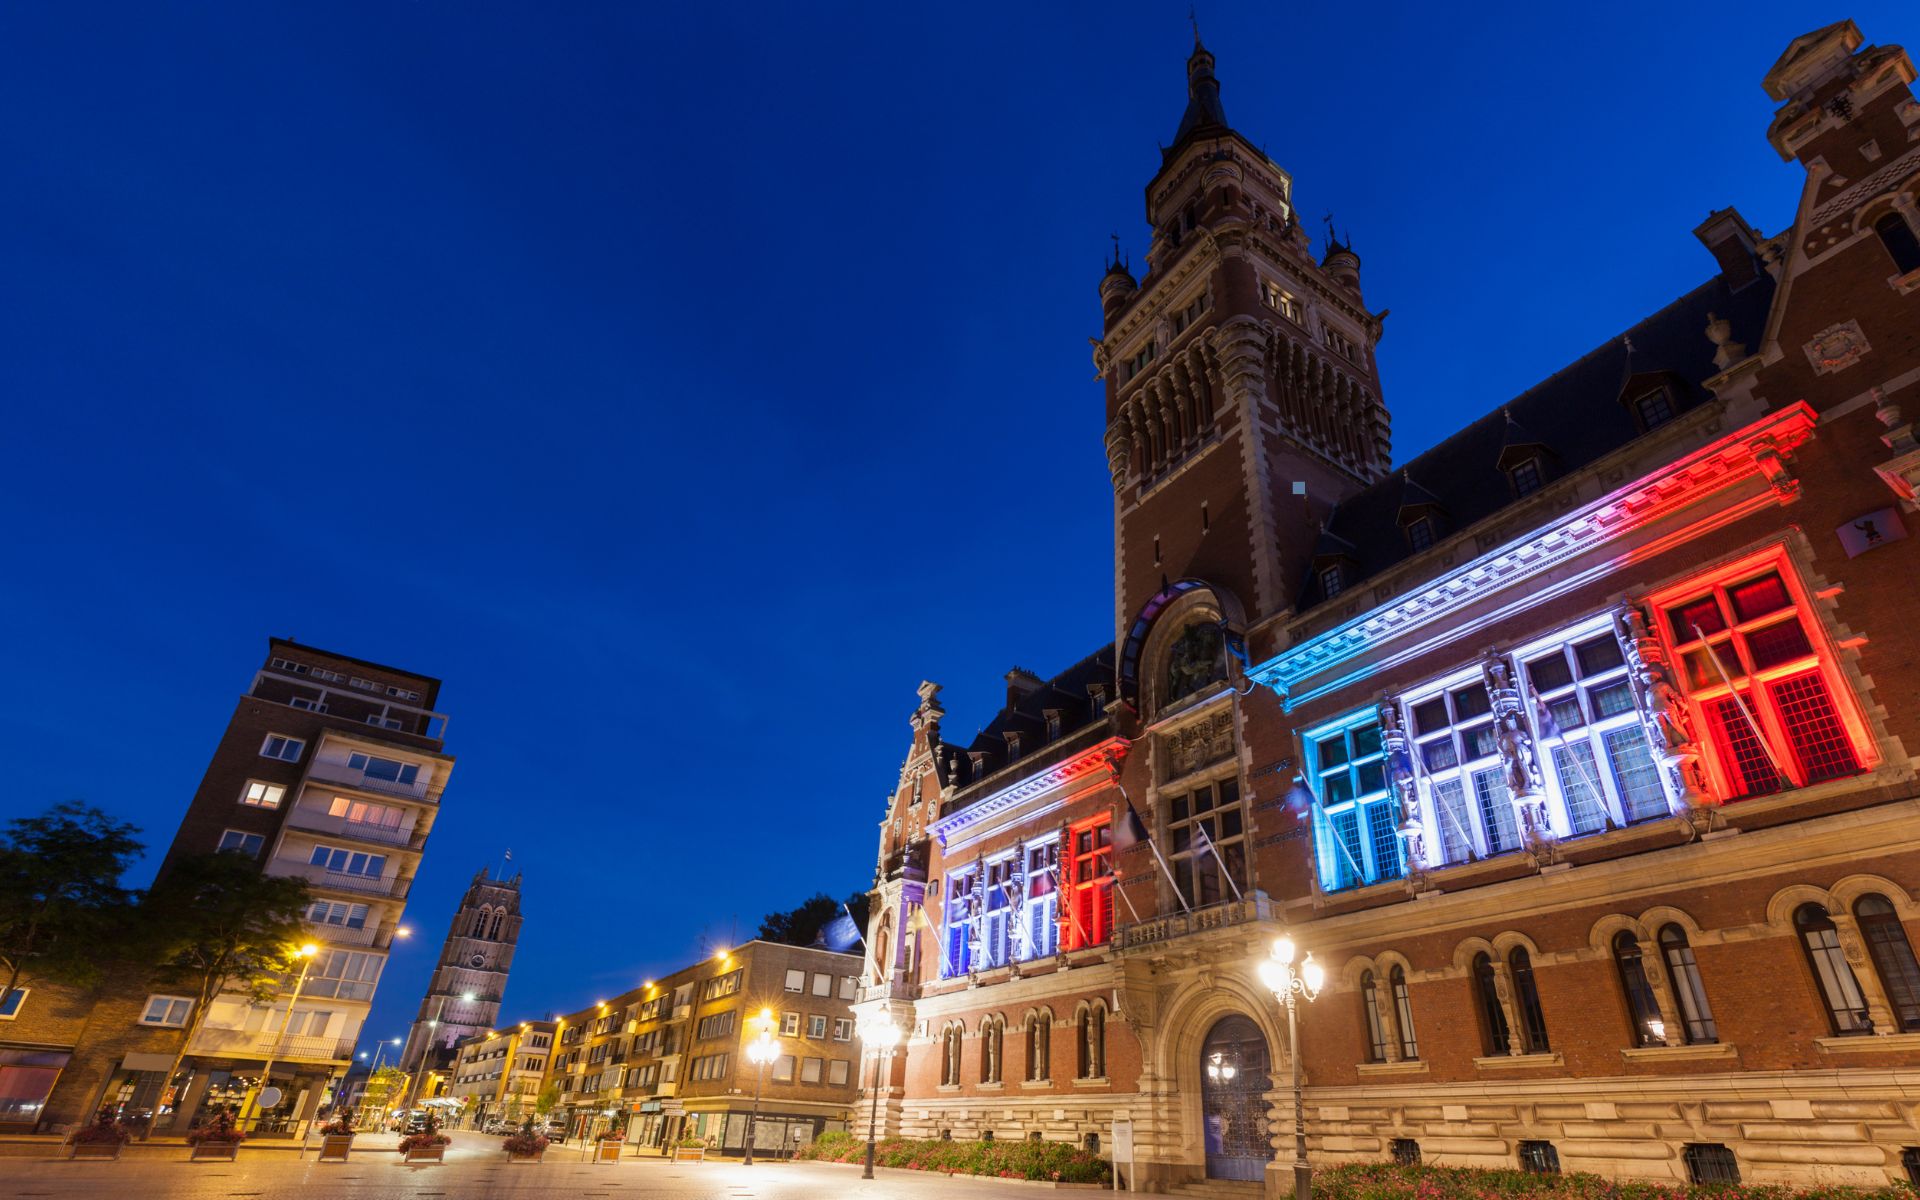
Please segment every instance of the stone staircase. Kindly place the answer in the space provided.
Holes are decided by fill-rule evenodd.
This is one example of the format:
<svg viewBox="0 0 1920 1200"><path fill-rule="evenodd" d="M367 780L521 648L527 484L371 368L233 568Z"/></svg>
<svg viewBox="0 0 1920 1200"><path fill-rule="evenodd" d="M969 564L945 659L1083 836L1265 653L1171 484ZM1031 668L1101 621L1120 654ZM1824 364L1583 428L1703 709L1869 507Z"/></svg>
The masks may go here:
<svg viewBox="0 0 1920 1200"><path fill-rule="evenodd" d="M1168 1195L1182 1197L1192 1200L1259 1200L1264 1194L1263 1184L1250 1181L1206 1180L1175 1185L1168 1189Z"/></svg>

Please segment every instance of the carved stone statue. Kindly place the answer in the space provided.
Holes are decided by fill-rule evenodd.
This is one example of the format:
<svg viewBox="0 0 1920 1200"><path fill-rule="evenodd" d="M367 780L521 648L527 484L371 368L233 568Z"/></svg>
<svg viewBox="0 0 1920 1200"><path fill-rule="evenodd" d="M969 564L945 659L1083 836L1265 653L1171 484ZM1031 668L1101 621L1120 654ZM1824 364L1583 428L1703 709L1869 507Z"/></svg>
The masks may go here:
<svg viewBox="0 0 1920 1200"><path fill-rule="evenodd" d="M1505 780L1515 811L1517 825L1530 847L1548 847L1554 837L1545 803L1541 771L1532 734L1518 689L1513 682L1513 668L1502 656L1490 654L1482 662L1483 679L1493 709L1495 742L1501 761Z"/></svg>
<svg viewBox="0 0 1920 1200"><path fill-rule="evenodd" d="M1376 708L1386 757L1386 777L1400 808L1397 830L1405 851L1409 877L1417 882L1429 866L1414 770L1411 743L1401 712L1400 702L1392 696L1383 696Z"/></svg>
<svg viewBox="0 0 1920 1200"><path fill-rule="evenodd" d="M1712 806L1700 760L1701 744L1691 710L1674 682L1660 645L1649 633L1644 615L1637 606L1624 605L1614 612L1615 634L1629 668L1628 677L1635 700L1655 750L1664 764L1669 784L1669 805L1675 813L1686 815Z"/></svg>
<svg viewBox="0 0 1920 1200"><path fill-rule="evenodd" d="M1171 703L1227 676L1221 627L1215 622L1202 619L1187 627L1172 645L1167 665L1165 701Z"/></svg>

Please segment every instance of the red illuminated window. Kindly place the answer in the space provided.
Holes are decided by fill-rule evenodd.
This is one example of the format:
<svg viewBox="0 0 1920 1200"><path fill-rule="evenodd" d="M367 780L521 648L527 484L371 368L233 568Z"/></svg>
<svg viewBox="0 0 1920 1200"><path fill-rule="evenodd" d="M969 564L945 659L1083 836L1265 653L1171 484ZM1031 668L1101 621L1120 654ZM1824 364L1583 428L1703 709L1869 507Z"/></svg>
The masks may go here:
<svg viewBox="0 0 1920 1200"><path fill-rule="evenodd" d="M1778 555L1761 565L1750 562L1709 583L1696 584L1659 602L1664 633L1672 643L1679 676L1701 715L1723 793L1729 800L1757 796L1855 774L1863 770L1864 731L1811 611Z"/></svg>
<svg viewBox="0 0 1920 1200"><path fill-rule="evenodd" d="M1104 814L1097 820L1069 829L1065 877L1068 889L1061 930L1063 946L1068 950L1104 943L1111 937L1113 908L1111 860L1111 822Z"/></svg>

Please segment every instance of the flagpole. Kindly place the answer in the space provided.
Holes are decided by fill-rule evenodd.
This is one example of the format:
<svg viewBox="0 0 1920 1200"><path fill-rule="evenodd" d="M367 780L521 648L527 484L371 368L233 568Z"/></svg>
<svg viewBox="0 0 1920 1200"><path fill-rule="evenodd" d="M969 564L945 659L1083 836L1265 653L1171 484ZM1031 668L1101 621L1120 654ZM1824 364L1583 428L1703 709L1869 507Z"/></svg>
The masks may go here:
<svg viewBox="0 0 1920 1200"><path fill-rule="evenodd" d="M1330 838L1346 858L1358 878L1365 880L1365 871L1332 828L1331 819L1315 792L1302 777L1296 776L1296 780L1308 793L1314 810L1321 819L1327 823Z"/></svg>
<svg viewBox="0 0 1920 1200"><path fill-rule="evenodd" d="M1121 874L1117 870L1113 872L1114 889L1128 909L1133 918L1134 923L1139 923L1141 919L1135 907L1120 886Z"/></svg>
<svg viewBox="0 0 1920 1200"><path fill-rule="evenodd" d="M1053 873L1056 884L1056 897L1070 899L1070 892L1060 872L1059 865L1055 863L1049 865L1049 870ZM1070 902L1066 906L1068 919L1076 938L1083 938L1087 935L1080 927L1076 913ZM1061 907L1060 899L1056 899L1056 912Z"/></svg>
<svg viewBox="0 0 1920 1200"><path fill-rule="evenodd" d="M1196 824L1194 828L1205 842L1207 851L1212 857L1233 890L1237 902L1242 901L1244 897L1228 866L1219 854L1213 839L1206 832L1204 825Z"/></svg>
<svg viewBox="0 0 1920 1200"><path fill-rule="evenodd" d="M1708 657L1763 749L1780 782L1787 782L1791 787L1791 778L1783 768L1770 743L1760 728L1745 699L1731 681L1713 646L1707 643L1705 635L1696 621L1692 626L1697 638L1701 641Z"/></svg>

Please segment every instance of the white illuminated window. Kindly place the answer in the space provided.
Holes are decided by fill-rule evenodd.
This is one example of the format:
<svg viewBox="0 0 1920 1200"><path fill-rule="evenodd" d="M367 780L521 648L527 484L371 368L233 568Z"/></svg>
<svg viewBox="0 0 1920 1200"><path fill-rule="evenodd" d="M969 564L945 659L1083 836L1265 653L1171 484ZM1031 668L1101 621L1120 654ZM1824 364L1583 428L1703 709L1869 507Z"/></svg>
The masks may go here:
<svg viewBox="0 0 1920 1200"><path fill-rule="evenodd" d="M284 786L257 781L249 781L243 793L241 803L247 806L270 809L278 809L282 802L285 790Z"/></svg>

